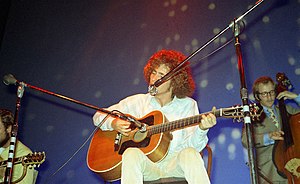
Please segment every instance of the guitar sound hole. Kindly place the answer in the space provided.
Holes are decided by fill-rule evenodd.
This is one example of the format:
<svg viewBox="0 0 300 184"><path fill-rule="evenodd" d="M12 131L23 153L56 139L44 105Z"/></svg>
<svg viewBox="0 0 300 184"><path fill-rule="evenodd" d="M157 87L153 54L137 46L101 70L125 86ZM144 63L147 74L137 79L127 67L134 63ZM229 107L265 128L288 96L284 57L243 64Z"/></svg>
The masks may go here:
<svg viewBox="0 0 300 184"><path fill-rule="evenodd" d="M131 141L126 141L122 143L121 147L118 152L121 156L127 148L132 147L140 148L147 147L149 145L150 141L150 137L148 137L143 140L144 141L138 142L139 143L129 140ZM149 126L155 125L154 124L154 118L153 116L149 116L141 120L139 120L139 121L148 125Z"/></svg>

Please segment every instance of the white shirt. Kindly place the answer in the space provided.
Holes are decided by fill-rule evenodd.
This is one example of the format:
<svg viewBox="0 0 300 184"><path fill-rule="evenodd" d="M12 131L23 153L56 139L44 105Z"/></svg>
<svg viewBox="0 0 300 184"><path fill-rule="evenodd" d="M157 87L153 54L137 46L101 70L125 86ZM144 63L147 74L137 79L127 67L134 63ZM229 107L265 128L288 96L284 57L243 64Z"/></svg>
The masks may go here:
<svg viewBox="0 0 300 184"><path fill-rule="evenodd" d="M198 106L196 101L188 97L179 99L175 97L171 102L162 107L160 105L152 95L148 94L135 94L137 95L130 96L122 100L118 103L109 107L107 110L111 111L114 110L118 110L125 114L130 114L138 119L143 117L154 110L158 110L162 112L169 121L172 121L188 117L194 116L199 114ZM197 125L178 130L172 131L173 138L170 144L169 154L180 151L185 148L190 147L194 147L197 151L201 151L206 145L208 141L207 134L208 130L202 131L197 124ZM96 112L93 118L94 123L97 127L107 114L100 113L100 112ZM100 128L105 131L109 130L113 130L111 126L112 118L108 118L102 125Z"/></svg>

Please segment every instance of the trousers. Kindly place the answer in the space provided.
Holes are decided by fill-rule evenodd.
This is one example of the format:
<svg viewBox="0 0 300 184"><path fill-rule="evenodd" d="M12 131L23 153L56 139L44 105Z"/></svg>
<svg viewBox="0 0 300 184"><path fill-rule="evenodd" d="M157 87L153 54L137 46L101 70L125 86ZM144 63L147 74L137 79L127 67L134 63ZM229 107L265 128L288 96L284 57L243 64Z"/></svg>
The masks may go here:
<svg viewBox="0 0 300 184"><path fill-rule="evenodd" d="M136 148L130 148L126 149L122 156L122 165L121 180L121 184L143 184L143 181L151 181L156 180L160 178L175 177L183 177L187 180L189 184L211 184L202 158L198 151L197 152L194 148L188 147L177 153L169 154L161 161L155 163L150 160L140 149Z"/></svg>

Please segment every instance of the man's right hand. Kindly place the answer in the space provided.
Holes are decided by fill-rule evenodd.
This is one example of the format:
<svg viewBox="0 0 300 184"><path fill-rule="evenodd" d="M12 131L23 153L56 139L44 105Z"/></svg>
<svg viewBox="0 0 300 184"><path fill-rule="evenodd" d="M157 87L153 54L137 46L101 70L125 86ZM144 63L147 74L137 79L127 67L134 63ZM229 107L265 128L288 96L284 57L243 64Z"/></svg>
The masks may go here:
<svg viewBox="0 0 300 184"><path fill-rule="evenodd" d="M283 136L284 134L284 132L282 131L277 131L269 133L269 138L275 140L284 140Z"/></svg>
<svg viewBox="0 0 300 184"><path fill-rule="evenodd" d="M127 133L131 131L132 130L128 127L130 127L130 122L117 118L113 120L112 123L112 128L118 132L119 132L123 135L126 136L130 135Z"/></svg>

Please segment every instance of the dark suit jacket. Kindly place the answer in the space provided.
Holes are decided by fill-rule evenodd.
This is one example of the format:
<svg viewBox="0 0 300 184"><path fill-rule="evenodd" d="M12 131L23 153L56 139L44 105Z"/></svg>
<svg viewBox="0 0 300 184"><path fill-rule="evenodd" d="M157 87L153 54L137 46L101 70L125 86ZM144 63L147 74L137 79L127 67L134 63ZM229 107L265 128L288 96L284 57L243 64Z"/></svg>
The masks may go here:
<svg viewBox="0 0 300 184"><path fill-rule="evenodd" d="M258 169L259 173L260 172L270 180L274 183L278 183L283 184L288 183L287 180L278 174L276 167L273 162L272 158L273 158L272 154L273 152L274 144L269 145L265 146L264 143L264 138L263 140L264 135L270 132L277 131L282 129L282 125L281 120L279 109L280 108L276 107L278 118L280 122L278 129L274 124L271 119L266 116L262 121L263 122L253 122L251 127L253 127L253 131L254 145L256 149L255 151L256 153L256 161ZM291 107L292 106L285 106L288 108L286 108L289 114L293 114L300 113L300 109L296 109ZM243 147L247 148L246 134L243 127L242 139ZM267 183L265 180L258 175L259 183L262 184Z"/></svg>

